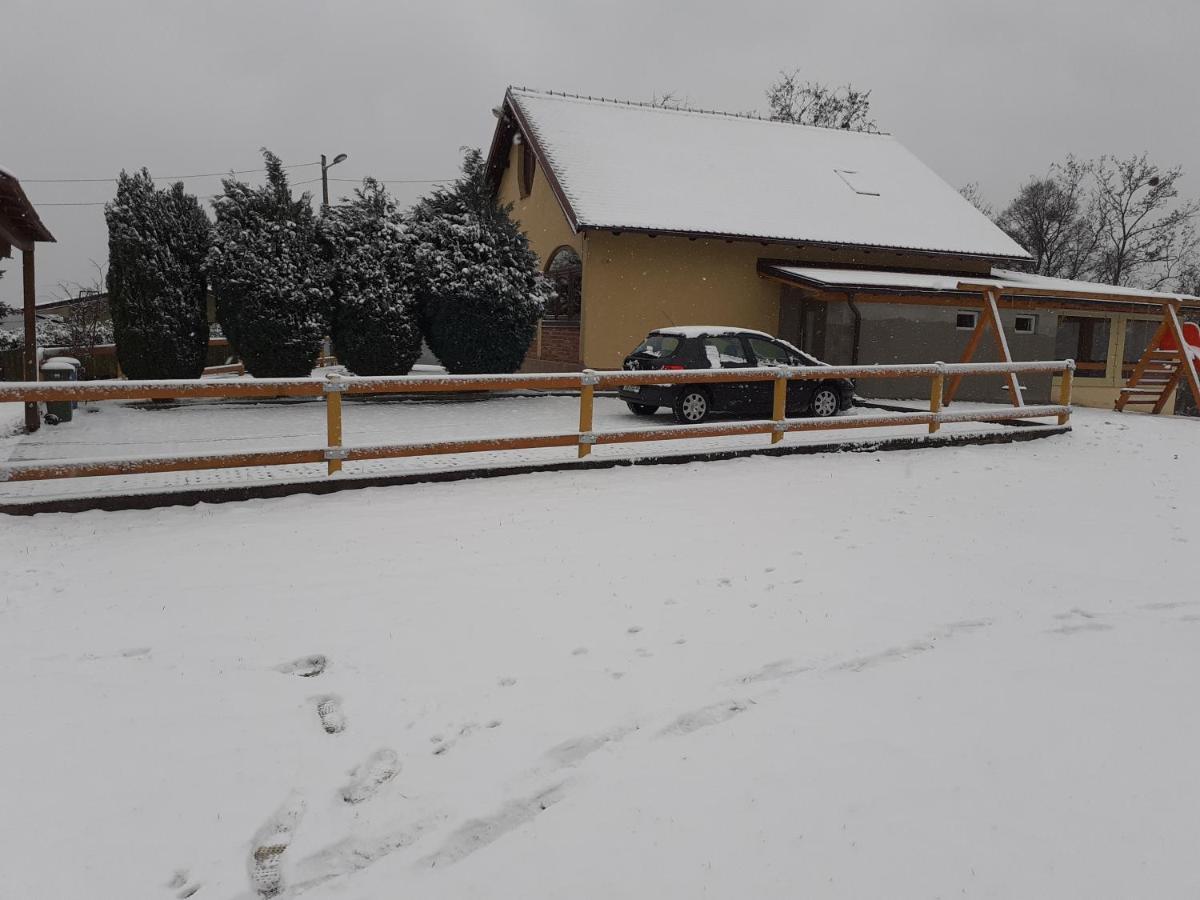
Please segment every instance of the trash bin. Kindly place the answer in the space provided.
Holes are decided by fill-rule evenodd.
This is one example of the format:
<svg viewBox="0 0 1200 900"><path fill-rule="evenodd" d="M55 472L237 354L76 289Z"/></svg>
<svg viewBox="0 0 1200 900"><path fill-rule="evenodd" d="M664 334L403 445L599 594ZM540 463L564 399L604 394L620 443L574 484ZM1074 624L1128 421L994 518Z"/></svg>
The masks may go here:
<svg viewBox="0 0 1200 900"><path fill-rule="evenodd" d="M77 381L78 374L76 366L70 362L54 357L41 365L42 381ZM56 424L72 420L72 402L65 401L46 401L46 421L50 424Z"/></svg>
<svg viewBox="0 0 1200 900"><path fill-rule="evenodd" d="M75 357L67 356L57 356L52 358L56 362L64 362L72 364L75 369L75 374L72 379L78 381L83 380L82 375L83 369L81 361ZM71 400L70 405L73 410L78 408L78 401Z"/></svg>

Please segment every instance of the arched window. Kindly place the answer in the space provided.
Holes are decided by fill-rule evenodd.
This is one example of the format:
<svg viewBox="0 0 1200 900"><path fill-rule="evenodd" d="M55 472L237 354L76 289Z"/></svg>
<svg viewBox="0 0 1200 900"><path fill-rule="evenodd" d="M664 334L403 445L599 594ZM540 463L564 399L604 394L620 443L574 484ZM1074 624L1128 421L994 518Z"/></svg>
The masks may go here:
<svg viewBox="0 0 1200 900"><path fill-rule="evenodd" d="M543 319L552 321L576 323L580 320L582 275L582 260L573 248L563 245L554 251L546 268L546 275L554 282L556 289L555 297L547 303Z"/></svg>

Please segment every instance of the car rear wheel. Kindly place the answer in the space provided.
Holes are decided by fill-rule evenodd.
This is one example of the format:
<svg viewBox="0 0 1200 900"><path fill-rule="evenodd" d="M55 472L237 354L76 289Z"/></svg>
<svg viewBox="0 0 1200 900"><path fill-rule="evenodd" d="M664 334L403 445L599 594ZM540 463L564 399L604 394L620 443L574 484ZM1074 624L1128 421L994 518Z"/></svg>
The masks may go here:
<svg viewBox="0 0 1200 900"><path fill-rule="evenodd" d="M830 386L822 385L814 392L810 405L810 413L816 417L830 417L837 413L839 406L839 399L837 391Z"/></svg>
<svg viewBox="0 0 1200 900"><path fill-rule="evenodd" d="M649 416L653 415L657 412L658 407L654 405L645 404L630 402L626 403L631 412L638 416Z"/></svg>
<svg viewBox="0 0 1200 900"><path fill-rule="evenodd" d="M687 387L680 391L673 406L674 421L681 424L699 424L707 419L711 410L711 402L708 393L701 388Z"/></svg>

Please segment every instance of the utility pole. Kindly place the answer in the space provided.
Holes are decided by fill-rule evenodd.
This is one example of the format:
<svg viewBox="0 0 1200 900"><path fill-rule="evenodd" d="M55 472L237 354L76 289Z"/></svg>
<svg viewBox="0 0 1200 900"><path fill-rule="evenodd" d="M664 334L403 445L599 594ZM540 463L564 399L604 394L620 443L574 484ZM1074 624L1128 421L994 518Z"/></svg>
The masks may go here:
<svg viewBox="0 0 1200 900"><path fill-rule="evenodd" d="M344 161L348 158L347 154L342 153L335 156L332 162L327 163L326 155L322 153L320 162L321 168L322 194L322 204L326 209L329 205L329 196L327 170Z"/></svg>

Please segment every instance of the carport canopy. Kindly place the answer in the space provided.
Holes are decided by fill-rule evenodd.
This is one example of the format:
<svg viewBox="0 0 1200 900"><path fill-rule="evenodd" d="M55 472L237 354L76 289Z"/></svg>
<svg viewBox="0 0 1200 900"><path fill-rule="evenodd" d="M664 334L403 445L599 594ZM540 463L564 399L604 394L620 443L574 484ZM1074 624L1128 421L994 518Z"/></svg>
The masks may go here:
<svg viewBox="0 0 1200 900"><path fill-rule="evenodd" d="M827 302L847 301L934 306L978 306L983 312L969 338L961 362L971 362L987 330L991 329L1002 361L1013 361L998 309L1087 311L1115 313L1160 314L1163 319L1155 343L1170 332L1181 347L1186 345L1179 317L1180 312L1200 313L1200 297L1051 277L992 267L989 275L820 267L760 259L758 269L760 275L801 289L807 298ZM1193 358L1184 353L1180 369L1196 399L1200 404L1200 382ZM1010 399L1015 407L1024 404L1016 374L1007 375ZM962 378L952 378L946 388L945 404L951 402Z"/></svg>

